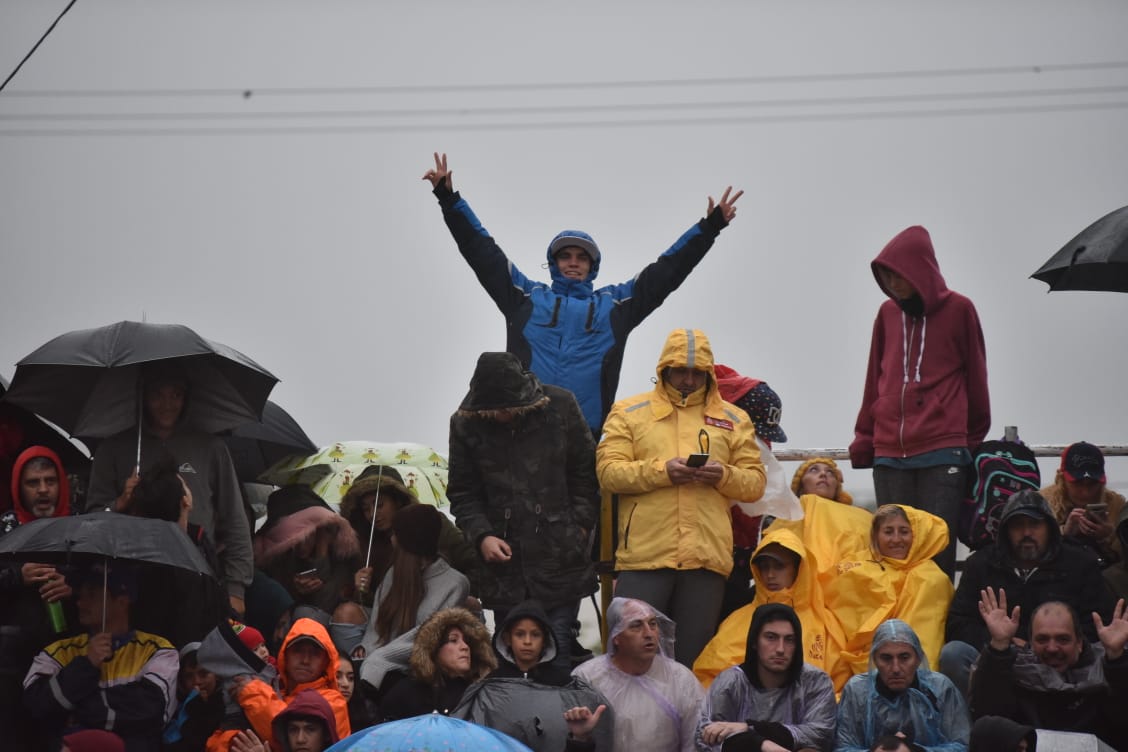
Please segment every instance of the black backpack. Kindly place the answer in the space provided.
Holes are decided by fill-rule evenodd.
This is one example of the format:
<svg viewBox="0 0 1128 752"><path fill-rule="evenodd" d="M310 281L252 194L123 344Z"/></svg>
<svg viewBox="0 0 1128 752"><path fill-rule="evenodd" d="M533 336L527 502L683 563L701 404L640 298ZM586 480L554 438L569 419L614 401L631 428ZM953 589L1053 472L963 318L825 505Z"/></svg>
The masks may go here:
<svg viewBox="0 0 1128 752"><path fill-rule="evenodd" d="M972 464L974 481L970 498L964 499L956 537L974 551L995 541L999 527L999 521L1003 508L1012 495L1024 489L1038 490L1041 484L1040 473L1035 455L1025 444L999 440L984 442L975 453Z"/></svg>

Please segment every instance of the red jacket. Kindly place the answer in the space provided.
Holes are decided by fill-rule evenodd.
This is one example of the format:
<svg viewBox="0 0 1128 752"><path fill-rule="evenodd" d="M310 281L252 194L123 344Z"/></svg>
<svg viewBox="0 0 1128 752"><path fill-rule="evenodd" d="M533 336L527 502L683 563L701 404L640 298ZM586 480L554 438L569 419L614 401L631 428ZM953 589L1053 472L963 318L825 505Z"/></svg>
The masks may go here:
<svg viewBox="0 0 1128 752"><path fill-rule="evenodd" d="M959 447L976 448L991 426L984 338L976 310L969 299L948 289L939 269L927 230L915 225L895 236L871 264L874 275L889 299L880 306L874 325L863 399L855 427L855 438L849 449L854 468L871 467L875 457L907 458L943 448ZM924 307L921 316L909 315L880 281L879 268L884 266L905 278L918 292Z"/></svg>

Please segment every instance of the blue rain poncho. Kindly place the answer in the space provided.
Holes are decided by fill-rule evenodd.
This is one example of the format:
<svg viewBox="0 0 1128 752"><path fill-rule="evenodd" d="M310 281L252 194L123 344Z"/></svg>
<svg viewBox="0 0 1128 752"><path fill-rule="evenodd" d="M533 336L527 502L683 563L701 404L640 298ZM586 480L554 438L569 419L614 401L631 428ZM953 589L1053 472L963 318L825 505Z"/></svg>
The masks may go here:
<svg viewBox="0 0 1128 752"><path fill-rule="evenodd" d="M870 654L870 669L868 673L855 676L847 682L839 703L835 752L868 752L879 736L901 732L912 742L928 752L967 752L970 729L970 717L962 694L946 676L929 670L927 660L918 637L905 622L894 619L882 623L875 632ZM892 692L880 685L874 657L881 646L893 642L911 645L920 659L914 684L904 692Z"/></svg>

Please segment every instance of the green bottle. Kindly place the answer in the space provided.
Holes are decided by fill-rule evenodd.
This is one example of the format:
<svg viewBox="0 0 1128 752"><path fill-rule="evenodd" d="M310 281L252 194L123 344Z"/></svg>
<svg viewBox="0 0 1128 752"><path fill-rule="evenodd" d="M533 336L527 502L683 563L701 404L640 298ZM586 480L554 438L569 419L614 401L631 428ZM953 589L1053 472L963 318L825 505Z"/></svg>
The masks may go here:
<svg viewBox="0 0 1128 752"><path fill-rule="evenodd" d="M62 633L66 628L66 621L62 601L46 602L46 607L51 627L56 634Z"/></svg>

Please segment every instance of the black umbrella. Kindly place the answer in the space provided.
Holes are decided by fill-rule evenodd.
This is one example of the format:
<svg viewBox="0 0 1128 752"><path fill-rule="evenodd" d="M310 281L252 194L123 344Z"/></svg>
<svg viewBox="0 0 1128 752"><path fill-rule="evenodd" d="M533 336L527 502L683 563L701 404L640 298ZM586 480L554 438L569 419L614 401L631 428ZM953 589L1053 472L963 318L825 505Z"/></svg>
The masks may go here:
<svg viewBox="0 0 1128 752"><path fill-rule="evenodd" d="M207 340L185 326L122 321L102 328L74 331L55 338L20 361L5 400L35 412L79 437L103 437L114 435L137 424L143 365L159 361L172 361L191 387L183 421L210 434L259 420L267 397L278 379L248 357L227 346Z"/></svg>
<svg viewBox="0 0 1128 752"><path fill-rule="evenodd" d="M90 462L90 453L74 443L61 429L29 411L14 404L0 401L0 426L7 424L18 426L22 435L21 448L36 445L46 446L57 454L66 469L84 476L88 470ZM9 385L7 380L0 376L0 398L4 397Z"/></svg>
<svg viewBox="0 0 1128 752"><path fill-rule="evenodd" d="M268 468L292 455L306 456L317 452L318 448L294 419L283 409L269 399L265 405L261 420L241 425L223 436L231 455L238 478L245 483L257 482L257 477Z"/></svg>
<svg viewBox="0 0 1128 752"><path fill-rule="evenodd" d="M1128 205L1108 214L1090 225L1062 248L1031 276L1048 284L1051 291L1074 290L1111 291L1128 292Z"/></svg>
<svg viewBox="0 0 1128 752"><path fill-rule="evenodd" d="M0 539L0 559L41 562L55 564L72 573L107 563L112 567L124 560L137 571L139 585L138 600L131 610L131 626L165 637L178 646L201 638L222 619L225 598L222 589L196 545L175 523L108 512L97 512L84 515L39 519L23 524Z"/></svg>

